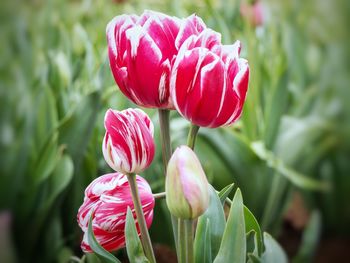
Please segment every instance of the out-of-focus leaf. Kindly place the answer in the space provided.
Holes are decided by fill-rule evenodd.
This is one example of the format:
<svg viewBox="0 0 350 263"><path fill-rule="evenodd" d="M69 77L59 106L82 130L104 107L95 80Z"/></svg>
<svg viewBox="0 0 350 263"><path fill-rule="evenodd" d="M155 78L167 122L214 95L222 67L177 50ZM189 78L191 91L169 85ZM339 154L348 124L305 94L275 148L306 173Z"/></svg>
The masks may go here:
<svg viewBox="0 0 350 263"><path fill-rule="evenodd" d="M281 119L288 105L287 100L288 102L288 94L289 92L287 87L288 83L288 72L286 69L280 78L276 88L274 91L270 101L268 101L267 106L268 107L266 117L266 122L265 141L266 145L270 150L275 142Z"/></svg>
<svg viewBox="0 0 350 263"><path fill-rule="evenodd" d="M293 263L296 263L311 262L316 248L320 238L321 230L321 217L319 212L315 210L315 211L312 212L309 222L305 230L304 231L302 240L299 251L298 250L297 256L293 259Z"/></svg>
<svg viewBox="0 0 350 263"><path fill-rule="evenodd" d="M218 194L219 197L222 204L223 206L224 204L226 199L231 192L234 186L233 182L232 184L228 185L221 190Z"/></svg>
<svg viewBox="0 0 350 263"><path fill-rule="evenodd" d="M264 239L265 251L261 257L261 262L264 263L287 263L288 261L287 257L285 253L279 244L275 241L271 235L265 232L264 233Z"/></svg>
<svg viewBox="0 0 350 263"><path fill-rule="evenodd" d="M80 161L83 154L88 144L94 125L100 106L100 96L98 91L91 93L82 99L73 112L65 120L59 127L60 135L59 140L61 144L65 144L67 146L67 150L72 156L74 161Z"/></svg>
<svg viewBox="0 0 350 263"><path fill-rule="evenodd" d="M58 151L58 134L59 133L55 132L43 147L40 152L38 161L36 163L33 174L35 184L38 184L45 180L50 174L54 169L58 160L59 156Z"/></svg>
<svg viewBox="0 0 350 263"><path fill-rule="evenodd" d="M74 167L72 159L68 155L64 154L58 162L56 167L52 175L49 180L51 192L49 197L46 201L46 207L49 208L60 194L67 187L71 180L73 176Z"/></svg>
<svg viewBox="0 0 350 263"><path fill-rule="evenodd" d="M130 207L128 207L125 227L126 249L127 249L128 257L130 263L145 263L149 262L147 258L145 257L141 242L138 235L136 228L135 223Z"/></svg>
<svg viewBox="0 0 350 263"><path fill-rule="evenodd" d="M196 238L194 244L194 249L195 263L210 263L212 262L211 245L211 237L210 224L210 220L208 217L207 220L206 224L201 224L199 227L197 224L196 234Z"/></svg>
<svg viewBox="0 0 350 263"><path fill-rule="evenodd" d="M88 231L88 243L91 248L100 260L104 263L120 263L120 261L112 254L103 248L97 241L93 231L92 224L93 212L89 220Z"/></svg>
<svg viewBox="0 0 350 263"><path fill-rule="evenodd" d="M241 192L238 188L233 199L229 215L226 226L221 243L219 252L214 261L214 263L224 263L228 262L237 263L246 263L246 235L244 217L243 199L242 198Z"/></svg>
<svg viewBox="0 0 350 263"><path fill-rule="evenodd" d="M200 233L196 235L194 243L197 248L201 247L205 233L208 218L209 219L210 227L210 231L211 237L210 235L211 245L211 252L212 258L215 258L220 248L221 241L225 228L225 217L222 205L220 200L214 188L209 184L210 197L210 201L209 206L205 213L199 217L197 225L197 229L200 229ZM201 249L197 251L199 252Z"/></svg>
<svg viewBox="0 0 350 263"><path fill-rule="evenodd" d="M285 165L282 160L278 159L272 152L267 150L262 142L254 142L250 145L252 149L260 159L264 160L268 166L274 169L279 172L278 174L285 176L290 182L299 187L303 189L316 190L325 191L329 190L329 186L327 182L324 182L313 179L294 171Z"/></svg>

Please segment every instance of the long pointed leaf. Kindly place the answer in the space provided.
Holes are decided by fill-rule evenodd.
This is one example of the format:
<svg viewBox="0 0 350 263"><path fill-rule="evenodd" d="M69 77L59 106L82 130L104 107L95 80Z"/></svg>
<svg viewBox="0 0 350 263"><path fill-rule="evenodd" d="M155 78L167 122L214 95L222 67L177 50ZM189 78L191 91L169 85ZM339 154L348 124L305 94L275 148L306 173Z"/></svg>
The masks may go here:
<svg viewBox="0 0 350 263"><path fill-rule="evenodd" d="M92 224L92 222L93 212L89 220L88 231L88 243L91 248L99 259L100 259L102 263L120 263L120 261L113 255L102 247L97 241L93 231Z"/></svg>
<svg viewBox="0 0 350 263"><path fill-rule="evenodd" d="M149 262L147 258L145 257L141 242L138 235L136 228L135 223L130 207L128 207L126 220L125 231L126 241L126 245L128 256L130 263L145 263Z"/></svg>
<svg viewBox="0 0 350 263"><path fill-rule="evenodd" d="M222 237L225 227L226 222L224 212L222 207L221 202L214 188L210 184L209 186L210 196L210 200L209 207L203 215L199 217L197 225L197 232L194 243L195 247L199 247L199 243L201 243L204 235L204 231L207 223L207 219L209 219L210 225L211 254L213 258L216 256L219 250Z"/></svg>
<svg viewBox="0 0 350 263"><path fill-rule="evenodd" d="M240 189L237 189L234 197L232 203L229 216L221 243L220 249L218 254L213 263L224 263L228 262L237 263L246 263L246 234L245 227L244 214L243 201Z"/></svg>

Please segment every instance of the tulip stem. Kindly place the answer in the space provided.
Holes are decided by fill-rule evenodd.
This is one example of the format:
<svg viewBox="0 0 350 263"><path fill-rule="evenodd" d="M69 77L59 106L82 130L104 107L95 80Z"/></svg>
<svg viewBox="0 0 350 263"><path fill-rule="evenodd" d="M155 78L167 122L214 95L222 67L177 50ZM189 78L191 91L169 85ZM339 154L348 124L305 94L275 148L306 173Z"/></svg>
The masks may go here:
<svg viewBox="0 0 350 263"><path fill-rule="evenodd" d="M160 127L160 131L162 150L163 163L165 175L166 175L168 163L171 157L172 151L171 147L170 130L170 122L169 118L170 112L169 110L161 109L158 110L158 111ZM178 253L178 244L177 240L178 234L178 229L177 220L172 214L171 216L171 220L176 250ZM179 259L179 254L177 254L177 255Z"/></svg>
<svg viewBox="0 0 350 263"><path fill-rule="evenodd" d="M192 263L194 262L193 241L194 230L193 229L193 220L191 219L178 219L178 235L179 245L178 243L179 251L179 263Z"/></svg>
<svg viewBox="0 0 350 263"><path fill-rule="evenodd" d="M190 129L188 135L187 141L187 145L193 150L195 145L196 137L198 133L200 127L196 125L192 124L191 123Z"/></svg>
<svg viewBox="0 0 350 263"><path fill-rule="evenodd" d="M159 113L160 132L161 138L162 152L163 162L165 171L165 175L166 173L167 166L170 159L172 150L171 150L170 129L170 123L169 118L170 112L169 110L159 109L158 113Z"/></svg>
<svg viewBox="0 0 350 263"><path fill-rule="evenodd" d="M140 228L141 238L142 245L146 256L150 262L150 263L154 263L156 262L152 246L151 241L148 230L143 211L138 190L136 179L136 175L134 174L128 174L127 176L131 191L135 210L139 227Z"/></svg>

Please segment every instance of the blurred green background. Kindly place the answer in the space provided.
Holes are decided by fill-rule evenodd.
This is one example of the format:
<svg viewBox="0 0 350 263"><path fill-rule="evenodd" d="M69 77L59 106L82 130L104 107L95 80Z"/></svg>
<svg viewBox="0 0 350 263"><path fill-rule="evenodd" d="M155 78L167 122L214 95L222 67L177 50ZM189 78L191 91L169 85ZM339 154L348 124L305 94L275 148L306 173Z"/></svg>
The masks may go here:
<svg viewBox="0 0 350 263"><path fill-rule="evenodd" d="M0 262L74 262L83 256L80 248L81 232L76 222L76 212L82 202L84 188L96 177L110 171L103 160L101 146L104 131L103 116L107 108L122 109L134 106L119 92L109 69L105 31L106 24L115 16L125 13L141 14L144 9L151 9L182 17L195 13L202 17L208 26L222 33L223 42L228 45L238 39L243 43L242 56L249 60L251 71L249 90L242 119L231 127L213 130L201 128L196 149L210 180L218 190L232 182L242 190L245 203L258 219L263 228L279 239L294 262L311 262L314 254L318 263L328 257L334 260L350 250L350 87L350 44L348 30L350 23L350 1L315 0L263 1L265 19L263 25L257 27L240 14L241 0L138 0L47 0L14 0L0 2L0 253ZM151 229L153 243L172 246L171 228L164 201L157 201L154 222ZM157 147L156 157L151 167L144 174L155 192L164 191L164 180L159 141L159 129L156 133ZM173 111L171 130L174 147L184 142L189 124ZM147 110L158 128L156 110ZM94 258L89 256L88 261L94 262Z"/></svg>

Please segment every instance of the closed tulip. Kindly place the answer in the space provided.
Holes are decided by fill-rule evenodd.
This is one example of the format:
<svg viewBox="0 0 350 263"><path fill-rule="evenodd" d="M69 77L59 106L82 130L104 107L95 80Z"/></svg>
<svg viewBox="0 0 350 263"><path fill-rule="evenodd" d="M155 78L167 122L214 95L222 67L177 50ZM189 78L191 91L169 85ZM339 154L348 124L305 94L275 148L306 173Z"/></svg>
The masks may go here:
<svg viewBox="0 0 350 263"><path fill-rule="evenodd" d="M205 29L200 35L188 38L183 44L180 49L173 66L171 78L171 96L174 104L179 113L194 124L198 126L214 128L231 124L240 117L245 99L248 86L249 72L249 68L247 60L240 58L240 42L237 42L232 45L221 45L221 35L209 29Z"/></svg>
<svg viewBox="0 0 350 263"><path fill-rule="evenodd" d="M150 165L153 159L155 150L154 139L153 140L154 126L150 119L145 112L139 109L130 109L132 108L120 111L110 109L106 112L105 119L105 126L106 132L103 140L102 147L103 154L106 161L113 170L126 174L135 173L140 173Z"/></svg>
<svg viewBox="0 0 350 263"><path fill-rule="evenodd" d="M79 209L77 217L78 223L84 233L81 247L84 252L92 252L88 242L87 236L89 220L92 214L92 229L97 240L102 247L109 251L113 251L125 246L125 235L124 231L126 219L127 209L129 207L133 209L133 203L128 181L126 175L119 173L110 173L97 178L86 188L85 193L84 201ZM143 210L148 229L153 221L153 210L155 201L148 183L141 177L137 175L136 180ZM138 234L140 235L139 228L137 227Z"/></svg>
<svg viewBox="0 0 350 263"><path fill-rule="evenodd" d="M180 146L175 151L169 161L166 180L166 199L167 205L171 213L178 218L185 219L193 219L198 217L205 212L209 204L208 182L199 160L194 152L187 146Z"/></svg>
<svg viewBox="0 0 350 263"><path fill-rule="evenodd" d="M173 109L173 105L170 99L169 84L171 66L181 44L191 35L198 35L206 27L202 20L194 15L184 19L174 18L161 13L150 11L145 11L141 16L131 15L123 15L115 17L107 26L106 32L107 36L110 66L115 80L122 92L132 101L140 106L151 108Z"/></svg>

